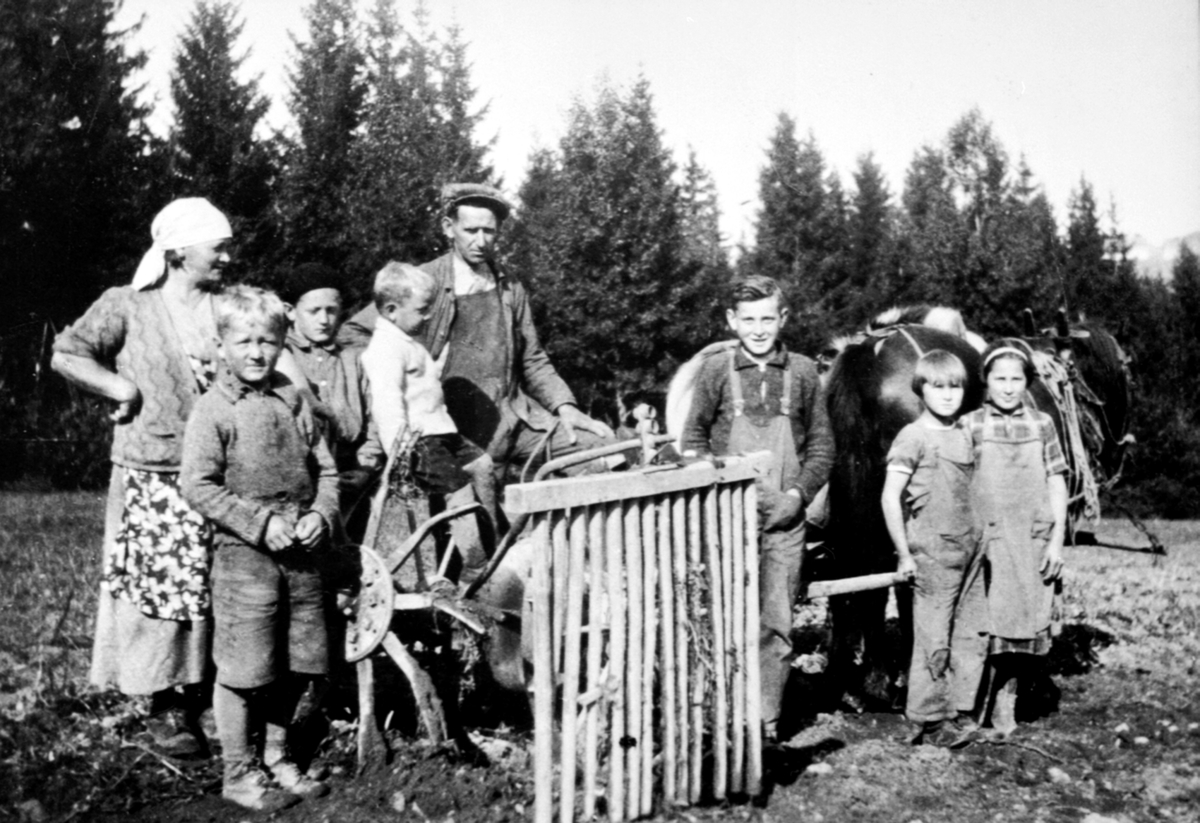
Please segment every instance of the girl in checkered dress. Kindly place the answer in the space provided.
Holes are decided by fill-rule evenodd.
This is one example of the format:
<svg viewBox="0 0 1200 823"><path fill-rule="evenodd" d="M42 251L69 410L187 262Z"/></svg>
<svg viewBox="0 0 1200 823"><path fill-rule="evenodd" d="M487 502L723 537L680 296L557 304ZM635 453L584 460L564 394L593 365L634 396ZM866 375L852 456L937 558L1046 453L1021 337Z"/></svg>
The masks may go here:
<svg viewBox="0 0 1200 823"><path fill-rule="evenodd" d="M1052 636L1052 610L1061 575L1068 494L1065 476L1067 468L1052 419L1026 403L1026 390L1034 378L1033 354L1022 340L1002 339L984 350L982 371L988 394L984 406L964 418L974 445L976 468L973 484L973 504L980 526L986 559L985 575L989 613L989 674L985 718L990 715L994 735L1005 738L1016 728L1015 709L1018 676L1027 676L1034 656L1047 655Z"/></svg>

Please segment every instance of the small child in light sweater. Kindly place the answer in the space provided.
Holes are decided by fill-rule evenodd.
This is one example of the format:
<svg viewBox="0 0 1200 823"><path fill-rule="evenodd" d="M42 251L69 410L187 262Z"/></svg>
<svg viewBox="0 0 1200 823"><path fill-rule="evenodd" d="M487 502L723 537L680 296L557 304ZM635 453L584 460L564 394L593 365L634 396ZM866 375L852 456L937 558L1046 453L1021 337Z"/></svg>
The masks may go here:
<svg viewBox="0 0 1200 823"><path fill-rule="evenodd" d="M447 509L480 501L487 507L494 499L491 459L476 445L460 434L447 409L440 380L440 368L425 348L412 337L428 321L434 286L433 276L414 266L393 261L384 266L375 279L374 297L380 318L361 360L370 385L371 410L385 448L390 451L397 438L409 432L420 433L414 476L427 492L444 496ZM451 534L463 560L458 582L467 583L478 577L488 562L478 517L465 515L451 521Z"/></svg>

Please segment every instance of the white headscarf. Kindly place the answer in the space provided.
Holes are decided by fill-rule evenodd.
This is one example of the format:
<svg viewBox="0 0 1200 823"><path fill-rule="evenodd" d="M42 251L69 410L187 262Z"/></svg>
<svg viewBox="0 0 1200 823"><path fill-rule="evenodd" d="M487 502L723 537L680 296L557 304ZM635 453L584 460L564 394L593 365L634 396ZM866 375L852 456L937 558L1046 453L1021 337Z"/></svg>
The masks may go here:
<svg viewBox="0 0 1200 823"><path fill-rule="evenodd" d="M165 271L165 251L182 249L195 244L230 238L232 234L231 226L224 214L204 198L180 198L171 202L156 215L151 226L152 245L142 258L131 284L135 290L144 290L158 283Z"/></svg>

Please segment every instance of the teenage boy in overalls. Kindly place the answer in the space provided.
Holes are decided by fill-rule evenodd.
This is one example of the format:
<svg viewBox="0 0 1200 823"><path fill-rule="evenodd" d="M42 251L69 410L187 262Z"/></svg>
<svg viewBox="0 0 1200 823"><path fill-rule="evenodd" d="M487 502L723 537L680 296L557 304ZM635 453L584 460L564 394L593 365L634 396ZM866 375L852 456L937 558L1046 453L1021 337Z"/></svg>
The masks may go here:
<svg viewBox="0 0 1200 823"><path fill-rule="evenodd" d="M764 740L769 746L777 742L776 728L793 653L791 641L792 607L799 592L801 566L805 544L805 506L826 482L833 462L834 445L815 364L808 357L788 352L778 337L789 315L781 288L772 278L756 275L734 282L726 314L728 324L738 338L738 346L716 351L699 368L692 402L681 438L684 455L734 455L766 450L775 458L771 473L758 483L760 531L760 589L761 629L759 647L762 689L761 696Z"/></svg>

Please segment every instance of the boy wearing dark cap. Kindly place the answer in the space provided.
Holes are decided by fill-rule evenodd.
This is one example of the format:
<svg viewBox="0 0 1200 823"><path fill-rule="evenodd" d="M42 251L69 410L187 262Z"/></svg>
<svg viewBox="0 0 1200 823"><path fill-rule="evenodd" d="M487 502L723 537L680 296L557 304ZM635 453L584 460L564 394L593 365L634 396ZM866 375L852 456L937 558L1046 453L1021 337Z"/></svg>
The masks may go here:
<svg viewBox="0 0 1200 823"><path fill-rule="evenodd" d="M316 401L315 409L324 426L326 437L339 471L342 496L342 517L346 518L373 475L383 467L384 451L369 413L369 390L366 375L360 364L361 351L338 344L337 337L343 315L342 293L344 278L331 267L318 263L307 263L294 268L281 291L281 296L289 306L288 315L291 325L287 338L287 353L280 363L280 370L301 387L310 390Z"/></svg>

